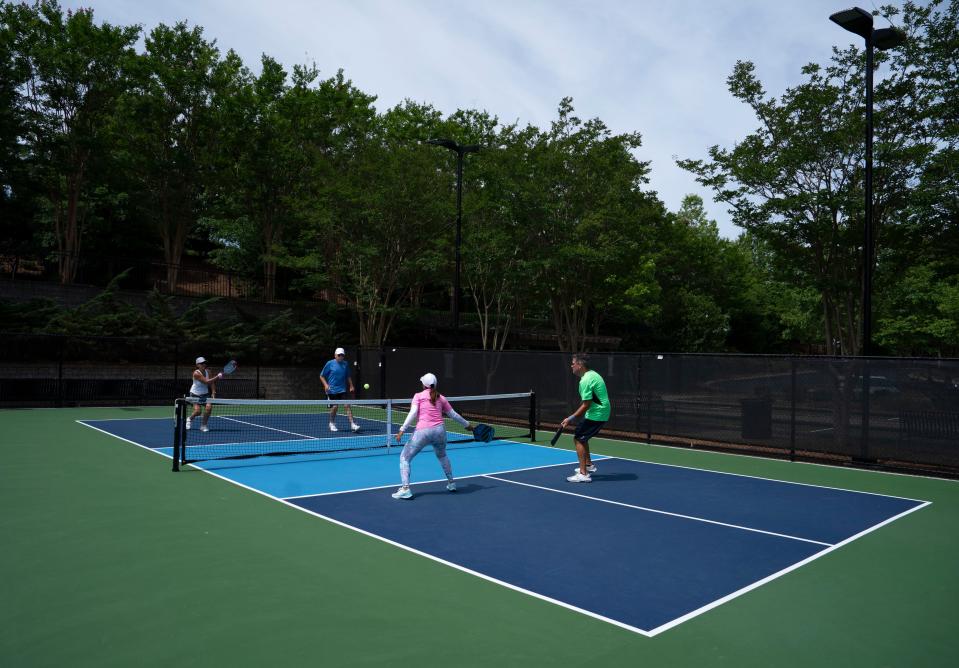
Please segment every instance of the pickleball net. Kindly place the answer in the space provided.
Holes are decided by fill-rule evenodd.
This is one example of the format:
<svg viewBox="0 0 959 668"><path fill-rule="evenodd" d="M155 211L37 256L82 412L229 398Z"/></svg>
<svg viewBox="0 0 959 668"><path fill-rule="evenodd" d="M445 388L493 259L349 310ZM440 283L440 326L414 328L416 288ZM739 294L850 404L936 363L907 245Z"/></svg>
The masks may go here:
<svg viewBox="0 0 959 668"><path fill-rule="evenodd" d="M410 410L410 399L352 400L348 402L331 400L277 400L207 399L206 404L212 406L212 412L204 432L202 418L204 408L194 397L177 399L173 447L174 471L186 464L205 461L320 453L337 453L397 448L410 439L415 428L404 434L402 443L398 444L394 438ZM526 439L535 440L536 413L534 392L508 394L447 397L454 409L470 422L490 424L495 430L495 441ZM449 446L476 444L473 434L448 417L445 421ZM191 418L198 405L201 413ZM345 406L352 412L352 422Z"/></svg>

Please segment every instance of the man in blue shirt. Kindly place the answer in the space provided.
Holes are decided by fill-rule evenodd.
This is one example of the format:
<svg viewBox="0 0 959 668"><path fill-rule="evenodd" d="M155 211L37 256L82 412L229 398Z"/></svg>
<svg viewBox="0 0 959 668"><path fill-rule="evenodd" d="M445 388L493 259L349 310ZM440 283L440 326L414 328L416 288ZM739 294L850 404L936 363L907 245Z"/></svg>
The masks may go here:
<svg viewBox="0 0 959 668"><path fill-rule="evenodd" d="M346 360L345 350L337 347L333 359L327 362L320 375L320 379L323 384L328 400L337 400L346 399L348 394L353 395L356 391L351 377L349 364ZM334 421L339 407L335 404L330 407L329 418L329 429L333 432L339 431ZM355 423L350 405L345 403L345 409L349 419L351 431L360 431L360 426Z"/></svg>

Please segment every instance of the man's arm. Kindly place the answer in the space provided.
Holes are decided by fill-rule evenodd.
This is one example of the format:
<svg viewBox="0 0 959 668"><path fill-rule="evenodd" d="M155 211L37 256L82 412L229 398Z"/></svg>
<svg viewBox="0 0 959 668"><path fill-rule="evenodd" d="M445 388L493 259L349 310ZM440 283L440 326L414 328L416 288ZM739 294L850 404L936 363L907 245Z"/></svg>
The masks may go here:
<svg viewBox="0 0 959 668"><path fill-rule="evenodd" d="M562 421L562 425L565 427L572 422L573 423L577 422L588 410L592 403L590 400L584 400L574 413Z"/></svg>

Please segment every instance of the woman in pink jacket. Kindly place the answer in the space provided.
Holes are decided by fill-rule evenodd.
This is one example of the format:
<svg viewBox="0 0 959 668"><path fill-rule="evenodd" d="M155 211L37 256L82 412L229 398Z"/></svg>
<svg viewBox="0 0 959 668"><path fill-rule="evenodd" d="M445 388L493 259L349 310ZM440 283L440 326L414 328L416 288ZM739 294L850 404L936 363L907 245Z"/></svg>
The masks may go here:
<svg viewBox="0 0 959 668"><path fill-rule="evenodd" d="M409 486L411 460L427 445L432 445L436 456L440 463L448 481L447 490L451 492L456 491L451 464L446 454L447 439L443 416L447 416L463 425L468 431L473 431L473 425L456 412L445 397L439 394L436 388L437 380L434 374L428 373L420 378L424 389L413 396L411 410L395 437L398 444L410 425L415 421L417 426L414 435L402 450L400 457L401 486L392 496L396 499L411 499L413 495Z"/></svg>

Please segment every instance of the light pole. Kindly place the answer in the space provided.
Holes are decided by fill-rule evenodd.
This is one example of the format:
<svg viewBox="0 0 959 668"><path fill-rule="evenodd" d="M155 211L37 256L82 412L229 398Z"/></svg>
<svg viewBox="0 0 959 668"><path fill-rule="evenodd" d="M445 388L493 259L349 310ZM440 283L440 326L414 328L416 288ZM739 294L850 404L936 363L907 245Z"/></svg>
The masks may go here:
<svg viewBox="0 0 959 668"><path fill-rule="evenodd" d="M457 157L457 207L455 245L455 270L453 300L453 321L454 337L458 343L459 337L460 289L461 259L461 251L462 187L463 164L465 154L479 151L481 147L477 145L463 145L449 139L429 139L426 143L446 148L456 153Z"/></svg>
<svg viewBox="0 0 959 668"><path fill-rule="evenodd" d="M868 454L870 415L871 372L868 356L872 354L872 274L874 251L873 220L873 48L885 50L897 47L905 42L906 37L902 32L893 28L874 29L872 14L860 8L854 8L831 14L830 20L847 30L864 38L866 49L866 115L865 174L864 178L865 204L863 251L862 316L862 333L861 354L863 358L862 371L862 410L859 461L870 462Z"/></svg>
<svg viewBox="0 0 959 668"><path fill-rule="evenodd" d="M884 51L902 45L907 37L900 31L894 28L873 29L873 16L863 9L856 7L831 14L830 20L847 30L864 38L866 49L866 115L865 174L865 210L863 252L862 335L861 354L866 357L872 353L872 274L874 251L873 226L873 56L874 47Z"/></svg>

